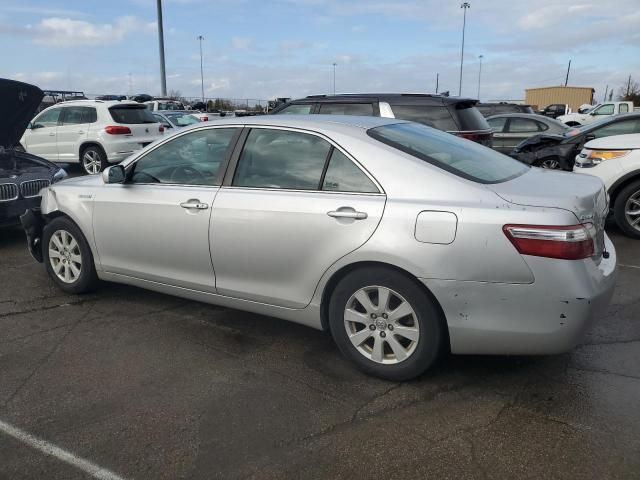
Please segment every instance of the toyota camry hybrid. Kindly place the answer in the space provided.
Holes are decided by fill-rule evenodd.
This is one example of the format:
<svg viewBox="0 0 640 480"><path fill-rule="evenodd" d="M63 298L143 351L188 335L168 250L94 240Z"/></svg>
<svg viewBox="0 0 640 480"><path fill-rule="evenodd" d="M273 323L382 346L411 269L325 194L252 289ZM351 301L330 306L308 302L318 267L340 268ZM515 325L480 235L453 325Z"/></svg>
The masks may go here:
<svg viewBox="0 0 640 480"><path fill-rule="evenodd" d="M82 293L97 286L99 280L120 282L209 303L251 311L330 331L341 352L367 373L392 380L411 379L429 368L441 354L556 354L572 348L611 300L616 274L616 253L603 228L609 205L602 181L590 176L532 168L475 143L412 122L372 117L283 115L279 116L233 118L188 127L156 142L98 176L67 179L43 189L41 207L22 216L32 254L43 263L54 282L67 293Z"/></svg>

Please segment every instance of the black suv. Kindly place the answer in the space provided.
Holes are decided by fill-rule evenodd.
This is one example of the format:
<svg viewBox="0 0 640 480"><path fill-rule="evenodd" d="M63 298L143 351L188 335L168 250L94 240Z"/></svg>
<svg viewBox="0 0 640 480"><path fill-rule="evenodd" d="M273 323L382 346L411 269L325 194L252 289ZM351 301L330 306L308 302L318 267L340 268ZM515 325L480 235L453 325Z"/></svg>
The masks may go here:
<svg viewBox="0 0 640 480"><path fill-rule="evenodd" d="M532 114L535 113L530 105L522 105L513 103L499 102L497 103L480 103L476 104L476 107L485 118L495 115L503 114L518 113Z"/></svg>
<svg viewBox="0 0 640 480"><path fill-rule="evenodd" d="M288 102L272 110L269 114L322 114L376 116L401 119L420 123L479 143L488 147L492 147L492 130L484 118L475 107L477 100L456 98L427 94L344 94L335 96L323 95L316 95Z"/></svg>

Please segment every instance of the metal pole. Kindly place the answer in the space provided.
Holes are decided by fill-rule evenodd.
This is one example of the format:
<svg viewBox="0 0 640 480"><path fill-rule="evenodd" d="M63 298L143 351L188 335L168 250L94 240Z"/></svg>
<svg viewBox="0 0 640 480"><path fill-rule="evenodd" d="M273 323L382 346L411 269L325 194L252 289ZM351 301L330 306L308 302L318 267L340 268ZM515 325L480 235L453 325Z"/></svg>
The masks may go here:
<svg viewBox="0 0 640 480"><path fill-rule="evenodd" d="M569 60L569 62L566 77L565 81L565 85L563 86L567 87L571 64L571 60Z"/></svg>
<svg viewBox="0 0 640 480"><path fill-rule="evenodd" d="M333 95L337 94L336 93L336 69L337 63L334 62L333 65Z"/></svg>
<svg viewBox="0 0 640 480"><path fill-rule="evenodd" d="M204 90L203 69L203 59L202 46L202 42L205 38L201 35L197 37L199 41L200 47L201 78L201 91L202 101L204 104Z"/></svg>
<svg viewBox="0 0 640 480"><path fill-rule="evenodd" d="M603 100L603 102L606 102L606 100L608 89L608 85L607 83L605 90Z"/></svg>
<svg viewBox="0 0 640 480"><path fill-rule="evenodd" d="M439 73L437 73L436 76L436 84L435 91L436 95L438 93L439 85Z"/></svg>
<svg viewBox="0 0 640 480"><path fill-rule="evenodd" d="M159 41L160 70L161 82L161 95L166 97L167 93L166 83L165 60L164 45L163 30L162 9L162 5L161 0L157 0L158 31Z"/></svg>
<svg viewBox="0 0 640 480"><path fill-rule="evenodd" d="M479 65L478 82L478 86L477 97L479 101L480 99L481 79L482 65L483 55L479 55Z"/></svg>
<svg viewBox="0 0 640 480"><path fill-rule="evenodd" d="M469 2L462 3L460 8L464 9L463 10L463 21L462 38L461 57L460 68L459 91L459 96L461 96L462 81L463 71L464 49L465 38L466 18L466 10L471 6Z"/></svg>

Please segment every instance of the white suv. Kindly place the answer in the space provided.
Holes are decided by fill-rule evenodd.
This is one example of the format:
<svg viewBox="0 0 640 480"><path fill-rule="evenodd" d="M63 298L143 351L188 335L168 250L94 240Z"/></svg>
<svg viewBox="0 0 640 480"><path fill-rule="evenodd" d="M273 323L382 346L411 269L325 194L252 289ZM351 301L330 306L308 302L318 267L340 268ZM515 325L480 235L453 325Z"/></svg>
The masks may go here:
<svg viewBox="0 0 640 480"><path fill-rule="evenodd" d="M159 124L145 105L131 101L78 100L60 103L46 109L33 119L20 141L21 145L27 152L57 163L79 163L87 174L97 174L111 163L117 163L164 135L164 127Z"/></svg>
<svg viewBox="0 0 640 480"><path fill-rule="evenodd" d="M580 154L576 158L573 172L589 174L599 177L604 183L609 194L614 218L621 230L630 237L640 239L640 134L627 134L600 138L587 143Z"/></svg>

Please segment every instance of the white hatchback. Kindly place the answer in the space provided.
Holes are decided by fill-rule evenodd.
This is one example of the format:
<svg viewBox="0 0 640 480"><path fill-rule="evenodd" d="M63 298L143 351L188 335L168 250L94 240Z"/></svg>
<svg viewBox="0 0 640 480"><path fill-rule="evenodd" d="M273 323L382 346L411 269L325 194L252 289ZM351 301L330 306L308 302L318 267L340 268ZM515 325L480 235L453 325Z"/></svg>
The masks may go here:
<svg viewBox="0 0 640 480"><path fill-rule="evenodd" d="M640 134L628 134L601 138L588 142L575 160L574 172L589 174L599 177L605 184L609 195L615 221L624 233L633 238L640 239Z"/></svg>
<svg viewBox="0 0 640 480"><path fill-rule="evenodd" d="M131 101L80 100L60 103L46 109L33 119L19 142L27 152L57 163L80 163L84 171L89 174L97 174L111 163L118 163L136 151L148 145L162 136L164 128L153 116L145 105Z"/></svg>

